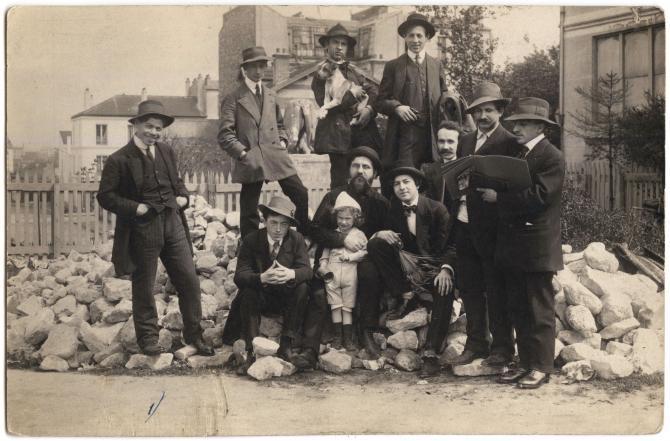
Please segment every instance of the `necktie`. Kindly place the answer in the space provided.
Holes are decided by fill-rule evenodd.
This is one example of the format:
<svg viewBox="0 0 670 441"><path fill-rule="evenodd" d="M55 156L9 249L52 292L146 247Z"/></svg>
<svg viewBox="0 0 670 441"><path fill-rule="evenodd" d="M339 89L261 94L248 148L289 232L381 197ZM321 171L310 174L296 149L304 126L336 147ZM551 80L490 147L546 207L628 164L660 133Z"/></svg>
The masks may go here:
<svg viewBox="0 0 670 441"><path fill-rule="evenodd" d="M521 145L520 148L518 155L519 156L517 157L522 159L526 157L530 150L526 145Z"/></svg>
<svg viewBox="0 0 670 441"><path fill-rule="evenodd" d="M418 54L416 54L415 59L416 64L419 65L420 65L420 57L419 59L420 55Z"/></svg>
<svg viewBox="0 0 670 441"><path fill-rule="evenodd" d="M262 107L262 94L261 89L259 84L257 82L255 90L255 96L259 109Z"/></svg>
<svg viewBox="0 0 670 441"><path fill-rule="evenodd" d="M337 64L337 66L342 73L345 74L346 74L349 63L349 62L344 61L346 62L344 62ZM346 75L345 76L346 78Z"/></svg>
<svg viewBox="0 0 670 441"><path fill-rule="evenodd" d="M274 241L272 248L271 255L272 260L274 261L277 257L279 250L280 246L280 242L278 241Z"/></svg>
<svg viewBox="0 0 670 441"><path fill-rule="evenodd" d="M405 216L410 217L412 213L416 213L417 205L404 205L403 203L403 211L405 215Z"/></svg>
<svg viewBox="0 0 670 441"><path fill-rule="evenodd" d="M150 147L147 147L146 150L146 155L153 163L154 159L154 156L152 155Z"/></svg>

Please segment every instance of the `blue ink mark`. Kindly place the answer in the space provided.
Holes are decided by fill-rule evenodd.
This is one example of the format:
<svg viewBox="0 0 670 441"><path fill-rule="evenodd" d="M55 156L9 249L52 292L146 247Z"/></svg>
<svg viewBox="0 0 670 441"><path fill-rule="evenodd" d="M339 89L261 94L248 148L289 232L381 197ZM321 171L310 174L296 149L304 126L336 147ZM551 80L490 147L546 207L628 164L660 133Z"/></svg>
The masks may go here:
<svg viewBox="0 0 670 441"><path fill-rule="evenodd" d="M157 410L165 396L165 391L162 391L161 396L157 403L152 403L149 408L148 415L147 420L146 418L145 423L155 414Z"/></svg>

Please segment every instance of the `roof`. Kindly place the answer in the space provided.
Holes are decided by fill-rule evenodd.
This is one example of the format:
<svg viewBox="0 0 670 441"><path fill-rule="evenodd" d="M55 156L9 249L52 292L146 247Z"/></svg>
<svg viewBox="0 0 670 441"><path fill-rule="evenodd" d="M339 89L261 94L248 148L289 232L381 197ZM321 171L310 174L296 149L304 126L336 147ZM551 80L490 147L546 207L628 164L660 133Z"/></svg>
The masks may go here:
<svg viewBox="0 0 670 441"><path fill-rule="evenodd" d="M209 79L205 85L206 90L219 90L219 81L217 80L213 80Z"/></svg>
<svg viewBox="0 0 670 441"><path fill-rule="evenodd" d="M120 94L114 96L79 113L71 117L72 119L84 116L108 116L131 117L136 115L138 106L141 100L141 95L130 95ZM150 95L146 98L160 101L165 107L167 112L176 118L183 117L206 117L205 113L200 111L197 107L197 97L169 96L158 96Z"/></svg>
<svg viewBox="0 0 670 441"><path fill-rule="evenodd" d="M273 85L273 90L278 91L314 73L317 69L322 60L319 60L307 66L303 69L299 70L293 74L285 80ZM363 70L359 68L358 71L367 79L377 85L379 85L379 81L372 76Z"/></svg>

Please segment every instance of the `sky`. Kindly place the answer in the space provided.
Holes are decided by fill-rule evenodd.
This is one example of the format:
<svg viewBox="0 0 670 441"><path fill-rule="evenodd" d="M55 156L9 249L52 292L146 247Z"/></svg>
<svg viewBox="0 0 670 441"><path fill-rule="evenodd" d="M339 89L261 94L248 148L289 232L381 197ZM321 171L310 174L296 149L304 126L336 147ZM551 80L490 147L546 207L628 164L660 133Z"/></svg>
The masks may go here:
<svg viewBox="0 0 670 441"><path fill-rule="evenodd" d="M7 135L14 145L23 145L31 149L48 148L60 144L59 130L71 130L71 116L83 110L84 89L88 87L93 96L93 102L97 103L117 94L139 94L144 86L150 95L184 95L184 81L200 74L218 78L218 34L223 20L222 16L231 6L79 6L49 7L17 6L8 12L6 34L7 62L6 71ZM535 47L542 49L559 42L559 6L517 6L485 24L500 41L493 62L519 61ZM302 6L272 6L281 13L288 16L301 11L307 16L348 20L352 11L360 10L360 6Z"/></svg>

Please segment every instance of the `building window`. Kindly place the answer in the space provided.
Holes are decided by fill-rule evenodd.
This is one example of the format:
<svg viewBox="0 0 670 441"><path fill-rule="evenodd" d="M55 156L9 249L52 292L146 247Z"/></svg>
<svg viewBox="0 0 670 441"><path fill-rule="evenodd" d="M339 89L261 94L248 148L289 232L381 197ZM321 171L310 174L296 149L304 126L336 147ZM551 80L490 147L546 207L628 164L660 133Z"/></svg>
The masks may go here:
<svg viewBox="0 0 670 441"><path fill-rule="evenodd" d="M616 73L622 77L629 90L624 104L627 107L643 104L645 100L645 92L650 92L657 95L664 94L665 70L665 30L663 26L655 26L599 37L595 40L596 48L596 67L594 71L596 80L610 72Z"/></svg>
<svg viewBox="0 0 670 441"><path fill-rule="evenodd" d="M372 47L371 43L372 37L372 29L368 27L360 29L359 33L358 50L358 54L360 58L366 58L372 55L371 52Z"/></svg>
<svg viewBox="0 0 670 441"><path fill-rule="evenodd" d="M105 124L96 124L96 144L99 145L107 145L107 125Z"/></svg>
<svg viewBox="0 0 670 441"><path fill-rule="evenodd" d="M94 161L94 164L95 168L98 172L102 171L105 162L108 157L108 155L97 155Z"/></svg>
<svg viewBox="0 0 670 441"><path fill-rule="evenodd" d="M294 53L294 55L301 56L312 56L314 52L314 43L312 31L311 27L301 26L292 28L292 42Z"/></svg>

